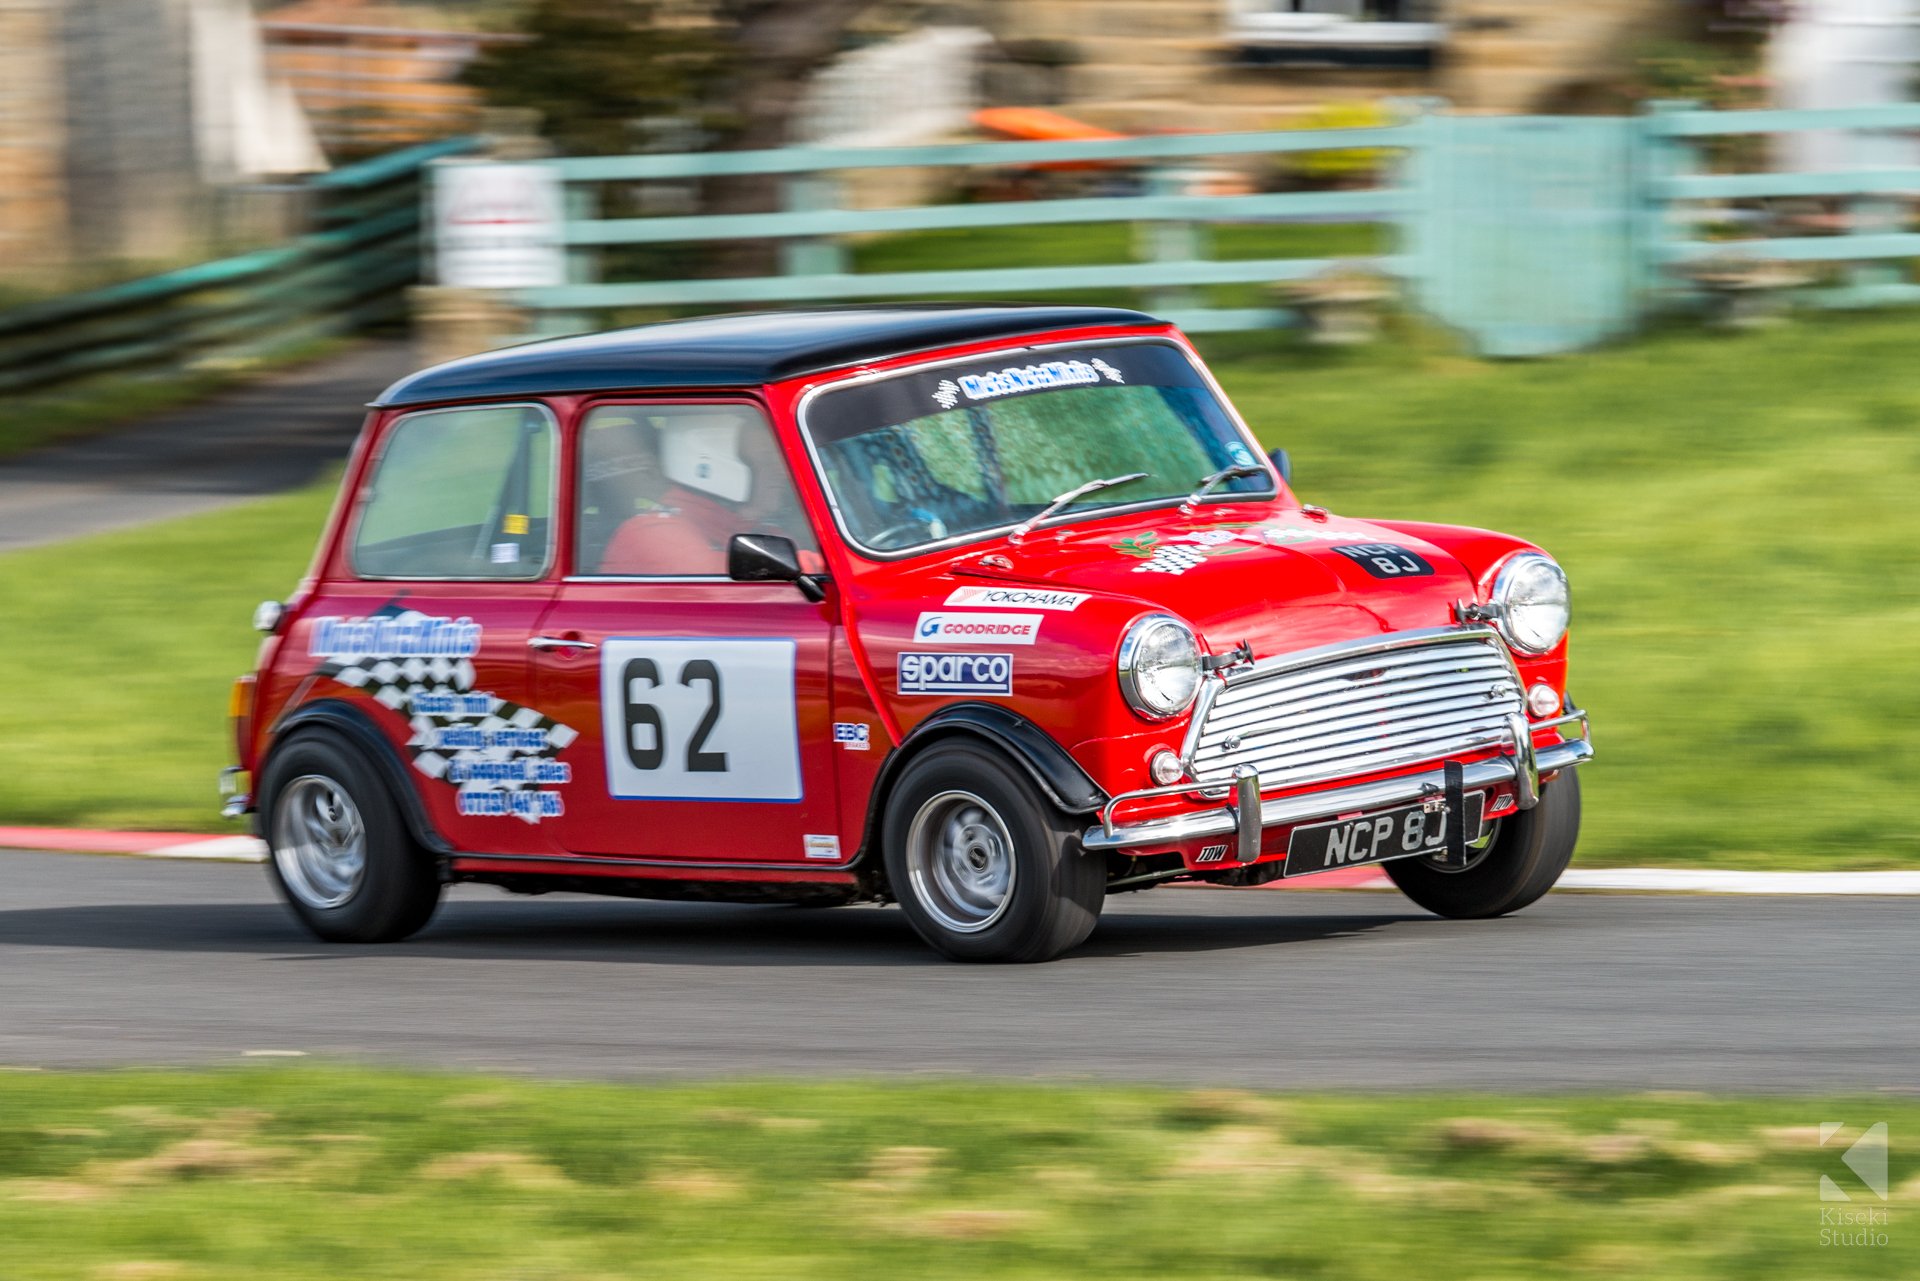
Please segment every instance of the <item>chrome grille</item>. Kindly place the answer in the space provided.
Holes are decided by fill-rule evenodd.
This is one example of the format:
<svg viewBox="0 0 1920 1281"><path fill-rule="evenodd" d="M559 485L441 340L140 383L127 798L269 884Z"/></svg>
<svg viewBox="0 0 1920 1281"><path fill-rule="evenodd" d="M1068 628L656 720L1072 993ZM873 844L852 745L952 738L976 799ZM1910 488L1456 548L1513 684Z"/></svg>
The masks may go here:
<svg viewBox="0 0 1920 1281"><path fill-rule="evenodd" d="M1405 633L1271 659L1233 674L1213 697L1187 747L1192 778L1208 782L1230 778L1235 767L1248 764L1258 770L1263 790L1308 784L1445 758L1509 741L1507 717L1524 712L1516 673L1498 640L1490 634L1438 629L1433 634Z"/></svg>

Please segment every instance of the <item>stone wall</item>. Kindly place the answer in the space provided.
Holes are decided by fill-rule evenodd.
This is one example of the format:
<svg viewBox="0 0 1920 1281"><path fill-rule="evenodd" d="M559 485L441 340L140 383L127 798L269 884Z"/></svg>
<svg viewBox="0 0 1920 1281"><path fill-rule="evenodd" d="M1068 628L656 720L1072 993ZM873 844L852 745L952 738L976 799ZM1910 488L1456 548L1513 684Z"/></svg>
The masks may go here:
<svg viewBox="0 0 1920 1281"><path fill-rule="evenodd" d="M64 172L65 112L60 35L60 0L0 0L0 278L36 283L51 279L68 257L66 189Z"/></svg>

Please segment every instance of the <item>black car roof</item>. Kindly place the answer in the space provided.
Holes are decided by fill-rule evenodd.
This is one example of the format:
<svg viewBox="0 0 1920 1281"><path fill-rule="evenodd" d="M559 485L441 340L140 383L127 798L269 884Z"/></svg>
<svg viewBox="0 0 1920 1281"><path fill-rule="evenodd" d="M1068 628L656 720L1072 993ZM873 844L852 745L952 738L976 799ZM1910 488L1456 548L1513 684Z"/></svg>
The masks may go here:
<svg viewBox="0 0 1920 1281"><path fill-rule="evenodd" d="M431 367L395 382L374 404L383 407L467 398L650 388L750 387L809 373L958 344L1076 327L1157 325L1166 323L1138 311L1107 307L962 303L849 307L714 316L549 340L488 352Z"/></svg>

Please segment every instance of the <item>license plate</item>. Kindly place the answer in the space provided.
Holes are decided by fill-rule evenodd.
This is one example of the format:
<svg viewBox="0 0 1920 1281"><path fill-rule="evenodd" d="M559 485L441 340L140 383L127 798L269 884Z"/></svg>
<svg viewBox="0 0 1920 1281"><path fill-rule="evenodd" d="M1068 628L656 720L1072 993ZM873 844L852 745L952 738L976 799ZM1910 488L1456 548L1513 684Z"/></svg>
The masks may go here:
<svg viewBox="0 0 1920 1281"><path fill-rule="evenodd" d="M1328 823L1296 827L1291 834L1283 876L1291 877L1329 870L1339 867L1382 862L1396 858L1445 853L1449 815L1441 812L1428 813L1418 804ZM1465 795L1466 841L1478 840L1481 833L1485 793L1473 792Z"/></svg>

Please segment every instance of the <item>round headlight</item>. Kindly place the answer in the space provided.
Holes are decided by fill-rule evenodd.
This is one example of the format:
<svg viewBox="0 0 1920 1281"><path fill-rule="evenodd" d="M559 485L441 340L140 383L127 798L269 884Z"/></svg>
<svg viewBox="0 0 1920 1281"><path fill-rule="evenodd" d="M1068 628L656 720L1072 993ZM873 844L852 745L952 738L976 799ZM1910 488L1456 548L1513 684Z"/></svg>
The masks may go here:
<svg viewBox="0 0 1920 1281"><path fill-rule="evenodd" d="M1553 649L1566 633L1570 616L1570 596L1567 577L1556 563L1544 555L1529 553L1513 557L1501 568L1493 588L1493 603L1500 607L1499 628L1511 647L1530 654L1543 654Z"/></svg>
<svg viewBox="0 0 1920 1281"><path fill-rule="evenodd" d="M1141 618L1130 628L1121 645L1118 658L1118 677L1125 698L1136 711L1158 720L1180 715L1192 704L1198 692L1202 669L1199 645L1193 631L1182 621L1170 615L1158 614Z"/></svg>

